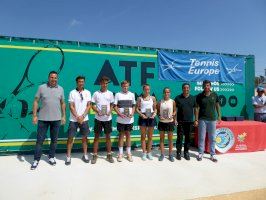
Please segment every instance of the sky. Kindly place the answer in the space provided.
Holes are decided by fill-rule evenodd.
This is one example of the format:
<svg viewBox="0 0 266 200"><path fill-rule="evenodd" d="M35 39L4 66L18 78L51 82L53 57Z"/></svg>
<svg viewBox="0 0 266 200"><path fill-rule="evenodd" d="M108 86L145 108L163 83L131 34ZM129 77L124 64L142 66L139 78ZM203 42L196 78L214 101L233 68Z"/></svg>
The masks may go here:
<svg viewBox="0 0 266 200"><path fill-rule="evenodd" d="M264 70L266 67L266 0L131 0L72 0L0 0L0 35L37 38L80 41L87 42L118 44L187 50L203 51L249 55L255 55L255 75L264 75Z"/></svg>

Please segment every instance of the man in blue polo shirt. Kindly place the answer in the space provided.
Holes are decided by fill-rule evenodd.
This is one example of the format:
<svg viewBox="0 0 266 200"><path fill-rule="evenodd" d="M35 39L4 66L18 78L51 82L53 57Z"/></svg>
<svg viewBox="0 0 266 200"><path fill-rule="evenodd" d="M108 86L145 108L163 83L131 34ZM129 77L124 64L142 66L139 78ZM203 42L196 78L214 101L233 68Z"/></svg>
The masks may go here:
<svg viewBox="0 0 266 200"><path fill-rule="evenodd" d="M65 124L65 112L64 91L62 87L57 84L58 78L58 74L54 71L50 71L48 78L48 83L43 84L39 86L37 93L36 93L33 105L33 118L32 120L33 124L37 124L37 138L34 156L34 161L31 167L32 170L36 169L40 160L42 153L42 146L45 139L48 128L50 128L50 139L51 137L49 156L49 162L52 166L56 164L55 158L55 154L57 142L60 126L61 124ZM38 107L40 101L41 105L38 115L37 114Z"/></svg>

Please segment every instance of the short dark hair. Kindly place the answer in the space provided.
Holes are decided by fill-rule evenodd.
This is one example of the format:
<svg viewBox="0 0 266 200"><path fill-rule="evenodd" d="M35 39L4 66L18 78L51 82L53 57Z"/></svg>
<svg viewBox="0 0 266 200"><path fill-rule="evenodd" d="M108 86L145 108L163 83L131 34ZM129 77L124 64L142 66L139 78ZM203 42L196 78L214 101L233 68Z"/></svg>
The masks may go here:
<svg viewBox="0 0 266 200"><path fill-rule="evenodd" d="M125 80L121 82L121 86L125 84L129 84L130 86L130 82L126 80Z"/></svg>
<svg viewBox="0 0 266 200"><path fill-rule="evenodd" d="M150 85L146 83L146 84L143 85L142 89L144 89L146 87L150 87Z"/></svg>
<svg viewBox="0 0 266 200"><path fill-rule="evenodd" d="M166 87L163 89L163 93L168 89L170 92L170 88L168 87Z"/></svg>
<svg viewBox="0 0 266 200"><path fill-rule="evenodd" d="M205 84L210 84L211 87L211 82L208 80L204 80L203 82L203 86L207 85Z"/></svg>
<svg viewBox="0 0 266 200"><path fill-rule="evenodd" d="M58 72L54 71L50 71L48 75L49 78L51 74L54 74L58 75Z"/></svg>
<svg viewBox="0 0 266 200"><path fill-rule="evenodd" d="M186 82L187 83L183 83L182 85L182 89L185 87L183 86L187 86L185 85L189 86L190 89L190 84Z"/></svg>
<svg viewBox="0 0 266 200"><path fill-rule="evenodd" d="M102 76L100 80L100 83L106 81L109 83L110 79L106 76Z"/></svg>
<svg viewBox="0 0 266 200"><path fill-rule="evenodd" d="M76 80L77 83L79 81L77 80L83 79L85 82L85 76L80 76L82 75L78 76L77 76L75 80Z"/></svg>

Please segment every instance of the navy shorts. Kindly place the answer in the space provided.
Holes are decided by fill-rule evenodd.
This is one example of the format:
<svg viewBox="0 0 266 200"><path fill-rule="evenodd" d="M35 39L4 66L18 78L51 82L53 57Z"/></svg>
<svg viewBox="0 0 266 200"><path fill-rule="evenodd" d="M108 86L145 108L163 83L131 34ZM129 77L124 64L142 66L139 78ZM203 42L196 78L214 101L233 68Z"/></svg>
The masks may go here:
<svg viewBox="0 0 266 200"><path fill-rule="evenodd" d="M90 131L88 123L88 121L85 121L81 124L77 123L79 122L74 122L70 121L69 123L68 132L68 137L73 137L77 134L78 130L79 127L80 130L79 131L83 136L87 136L88 135Z"/></svg>
<svg viewBox="0 0 266 200"><path fill-rule="evenodd" d="M117 130L120 132L128 131L132 131L133 127L133 123L129 124L125 124L117 123Z"/></svg>
<svg viewBox="0 0 266 200"><path fill-rule="evenodd" d="M152 127L156 126L157 123L155 118L151 119L153 118L144 119L140 117L138 119L138 124L139 126Z"/></svg>
<svg viewBox="0 0 266 200"><path fill-rule="evenodd" d="M104 129L104 133L107 134L111 133L112 131L112 120L108 121L102 121L95 119L94 122L94 133L99 133L99 135L102 131L102 129Z"/></svg>
<svg viewBox="0 0 266 200"><path fill-rule="evenodd" d="M165 122L160 122L159 121L158 126L159 131L172 132L174 131L175 127L175 126L174 122L164 123Z"/></svg>

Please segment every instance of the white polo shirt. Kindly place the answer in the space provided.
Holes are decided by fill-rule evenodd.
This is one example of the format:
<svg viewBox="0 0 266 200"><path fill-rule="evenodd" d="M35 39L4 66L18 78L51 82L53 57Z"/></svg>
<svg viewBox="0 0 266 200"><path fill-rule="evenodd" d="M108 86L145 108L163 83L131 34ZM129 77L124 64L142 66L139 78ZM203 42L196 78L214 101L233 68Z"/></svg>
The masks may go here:
<svg viewBox="0 0 266 200"><path fill-rule="evenodd" d="M123 113L125 108L129 108L129 112L131 115L133 106L135 106L136 102L135 99L135 95L131 92L128 91L127 93L121 92L116 93L114 103L118 108L121 113ZM134 116L131 118L125 117L127 118L122 118L118 116L117 117L117 122L123 124L130 124L134 122Z"/></svg>
<svg viewBox="0 0 266 200"><path fill-rule="evenodd" d="M105 106L107 107L107 113L111 112L110 111L110 104L113 104L114 102L114 97L113 93L108 90L104 92L102 92L99 90L95 92L94 93L92 97L92 103L94 103L96 105L97 109L101 111L102 107ZM96 112L95 117L96 119L100 121L109 121L112 119L112 115L111 113L108 117L107 115L99 116Z"/></svg>
<svg viewBox="0 0 266 200"><path fill-rule="evenodd" d="M264 105L264 106L259 108L255 108L254 111L255 113L259 113L263 114L261 113L266 113L266 96L264 95L260 96L262 97L256 96L254 97L253 95L252 100L252 104L255 105L262 105L260 106Z"/></svg>
<svg viewBox="0 0 266 200"><path fill-rule="evenodd" d="M75 89L71 91L69 95L69 103L74 103L76 112L77 112L77 115L80 116L84 113L87 107L88 102L92 101L91 100L91 95L90 91L89 91L85 89L80 92L77 90ZM71 111L70 112L70 116L69 120L73 122L77 122L76 118L73 115ZM85 121L89 120L88 115L88 113L83 120ZM82 99L83 97L83 101Z"/></svg>

